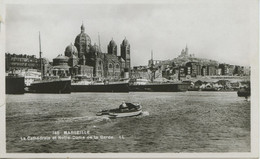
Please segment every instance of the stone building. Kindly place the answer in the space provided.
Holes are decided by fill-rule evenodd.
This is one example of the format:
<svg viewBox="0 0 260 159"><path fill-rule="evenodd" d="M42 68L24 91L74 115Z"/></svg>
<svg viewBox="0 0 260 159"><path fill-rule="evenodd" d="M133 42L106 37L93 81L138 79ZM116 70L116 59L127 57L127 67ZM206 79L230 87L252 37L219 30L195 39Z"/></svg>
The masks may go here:
<svg viewBox="0 0 260 159"><path fill-rule="evenodd" d="M22 72L26 71L30 69L35 69L39 71L40 73L40 64L41 62L39 58L35 58L37 57L35 55L17 54L13 54L7 53L6 52L5 57L6 72L14 72L18 71ZM46 73L50 66L49 62L46 58L42 58L42 68L44 73Z"/></svg>
<svg viewBox="0 0 260 159"><path fill-rule="evenodd" d="M130 45L126 37L122 42L120 49L121 56L118 55L117 50L117 46L116 42L112 39L109 43L107 47L107 53L103 53L100 48L100 47L95 44L93 46L91 43L91 38L85 32L85 27L82 23L81 28L81 33L76 36L75 40L74 45L71 44L65 48L65 56L68 57L68 64L70 68L70 74L73 76L80 75L84 75L84 71L89 77L93 77L97 79L105 79L114 80L122 78L129 78L129 73L131 69L130 50ZM90 73L91 70L91 75Z"/></svg>

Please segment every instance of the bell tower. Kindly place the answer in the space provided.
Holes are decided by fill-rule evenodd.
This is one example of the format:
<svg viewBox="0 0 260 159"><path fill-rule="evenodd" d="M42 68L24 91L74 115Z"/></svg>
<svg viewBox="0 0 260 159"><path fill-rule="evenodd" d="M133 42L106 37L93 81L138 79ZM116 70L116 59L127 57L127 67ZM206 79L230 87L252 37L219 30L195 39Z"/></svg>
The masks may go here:
<svg viewBox="0 0 260 159"><path fill-rule="evenodd" d="M130 50L130 45L127 39L126 38L122 41L121 48L121 56L125 61L125 67L129 72L131 68Z"/></svg>

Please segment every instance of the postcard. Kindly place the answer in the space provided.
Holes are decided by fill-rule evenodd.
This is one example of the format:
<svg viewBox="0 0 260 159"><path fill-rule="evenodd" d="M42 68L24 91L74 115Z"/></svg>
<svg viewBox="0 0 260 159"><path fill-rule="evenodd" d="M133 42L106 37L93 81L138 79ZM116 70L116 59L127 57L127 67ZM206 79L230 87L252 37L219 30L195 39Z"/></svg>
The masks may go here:
<svg viewBox="0 0 260 159"><path fill-rule="evenodd" d="M0 153L2 158L217 158L257 158L259 150L259 20L259 2L255 0L169 0L161 1L157 0L125 1L118 0L108 1L57 1L17 1L1 1L0 25L1 45L1 114Z"/></svg>

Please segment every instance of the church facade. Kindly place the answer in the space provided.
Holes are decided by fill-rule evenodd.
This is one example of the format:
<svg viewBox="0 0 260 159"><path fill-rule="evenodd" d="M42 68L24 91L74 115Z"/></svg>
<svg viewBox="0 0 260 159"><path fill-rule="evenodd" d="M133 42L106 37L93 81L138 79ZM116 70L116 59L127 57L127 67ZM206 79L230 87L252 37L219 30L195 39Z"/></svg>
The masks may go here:
<svg viewBox="0 0 260 159"><path fill-rule="evenodd" d="M68 59L68 64L70 68L70 73L72 77L77 75L90 76L97 79L106 79L113 80L111 79L129 78L129 73L131 68L130 51L130 45L127 39L125 38L120 46L120 57L118 54L117 49L117 45L113 39L109 43L107 47L107 53L103 53L98 45L94 44L93 46L91 43L91 38L85 32L85 27L82 23L81 30L80 34L76 36L75 40L74 45L72 44L68 45L65 50L65 55Z"/></svg>

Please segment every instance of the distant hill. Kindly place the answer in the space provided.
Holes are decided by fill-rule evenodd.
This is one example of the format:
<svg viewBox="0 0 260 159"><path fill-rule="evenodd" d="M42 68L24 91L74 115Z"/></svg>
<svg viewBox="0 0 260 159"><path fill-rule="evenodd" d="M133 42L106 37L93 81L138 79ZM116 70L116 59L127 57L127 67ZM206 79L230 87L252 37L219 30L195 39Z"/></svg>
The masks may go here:
<svg viewBox="0 0 260 159"><path fill-rule="evenodd" d="M217 61L208 59L201 58L191 57L176 57L178 58L174 58L173 61L176 65L183 66L188 62L197 62L201 64L202 65L218 65L219 63Z"/></svg>

